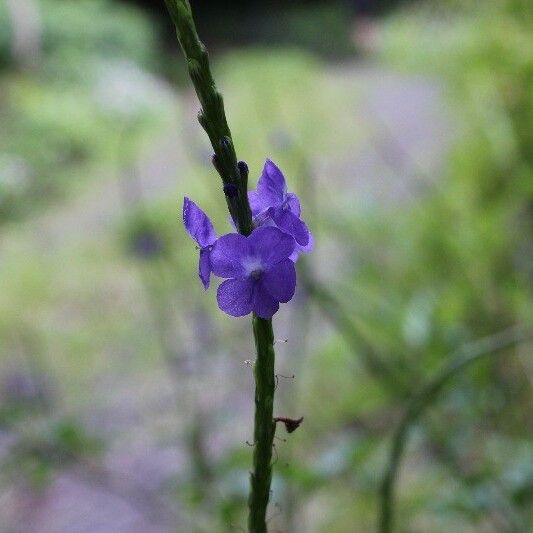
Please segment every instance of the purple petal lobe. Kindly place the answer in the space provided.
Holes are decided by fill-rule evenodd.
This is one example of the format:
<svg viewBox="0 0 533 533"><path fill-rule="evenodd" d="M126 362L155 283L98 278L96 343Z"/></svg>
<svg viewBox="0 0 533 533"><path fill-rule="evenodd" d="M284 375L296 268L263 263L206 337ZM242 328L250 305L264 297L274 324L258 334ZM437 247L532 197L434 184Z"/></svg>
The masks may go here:
<svg viewBox="0 0 533 533"><path fill-rule="evenodd" d="M217 301L221 310L232 316L238 317L247 315L254 309L254 282L250 279L230 279L222 282L217 291Z"/></svg>
<svg viewBox="0 0 533 533"><path fill-rule="evenodd" d="M269 208L253 216L253 223L256 228L263 226L275 226L272 216L275 208Z"/></svg>
<svg viewBox="0 0 533 533"><path fill-rule="evenodd" d="M288 302L294 295L296 284L296 272L294 263L290 259L286 259L262 274L260 281L261 286L275 299L280 302Z"/></svg>
<svg viewBox="0 0 533 533"><path fill-rule="evenodd" d="M314 247L314 237L311 231L308 230L308 241L307 245L299 247L301 252L306 253L308 253L312 251Z"/></svg>
<svg viewBox="0 0 533 533"><path fill-rule="evenodd" d="M299 199L297 195L293 193L287 193L286 198L286 203L289 208L289 209L295 216L300 217L301 211L300 203Z"/></svg>
<svg viewBox="0 0 533 533"><path fill-rule="evenodd" d="M186 230L190 235L198 244L202 248L213 244L216 240L216 233L210 220L204 212L192 201L185 196L183 206L183 219Z"/></svg>
<svg viewBox="0 0 533 533"><path fill-rule="evenodd" d="M252 194L251 202L253 206L258 212L273 206L276 207L282 205L286 192L286 186L285 179L281 171L271 160L267 159L264 166L262 173L258 181L256 192Z"/></svg>
<svg viewBox="0 0 533 533"><path fill-rule="evenodd" d="M269 159L266 159L263 171L258 183L258 188L260 189L267 188L273 191L275 191L282 196L286 193L286 182L283 173L275 163Z"/></svg>
<svg viewBox="0 0 533 533"><path fill-rule="evenodd" d="M248 238L253 256L259 258L265 271L281 261L288 258L294 250L295 246L295 242L293 238L276 227L264 226L265 227L256 228Z"/></svg>
<svg viewBox="0 0 533 533"><path fill-rule="evenodd" d="M296 262L300 253L308 253L312 251L314 247L314 238L313 234L309 231L309 241L307 245L305 246L301 246L297 244L296 245L295 251L291 255L290 257L291 261Z"/></svg>
<svg viewBox="0 0 533 533"><path fill-rule="evenodd" d="M293 236L297 243L302 246L306 246L309 241L309 231L305 223L298 218L298 217L288 210L280 209L276 209L273 215L274 221L278 227L287 233Z"/></svg>
<svg viewBox="0 0 533 533"><path fill-rule="evenodd" d="M269 319L279 310L279 302L273 297L270 294L261 283L257 283L254 288L253 307L253 311L260 317L264 319Z"/></svg>
<svg viewBox="0 0 533 533"><path fill-rule="evenodd" d="M269 207L267 199L263 200L259 193L256 191L248 191L248 198L253 217L257 215Z"/></svg>
<svg viewBox="0 0 533 533"><path fill-rule="evenodd" d="M203 284L205 289L209 288L211 268L210 253L209 249L201 249L199 257L199 276Z"/></svg>
<svg viewBox="0 0 533 533"><path fill-rule="evenodd" d="M214 274L221 277L230 278L239 278L244 277L248 274L243 267L243 263L250 254L250 247L246 237L237 233L233 233L222 236L218 239L211 253L211 267Z"/></svg>

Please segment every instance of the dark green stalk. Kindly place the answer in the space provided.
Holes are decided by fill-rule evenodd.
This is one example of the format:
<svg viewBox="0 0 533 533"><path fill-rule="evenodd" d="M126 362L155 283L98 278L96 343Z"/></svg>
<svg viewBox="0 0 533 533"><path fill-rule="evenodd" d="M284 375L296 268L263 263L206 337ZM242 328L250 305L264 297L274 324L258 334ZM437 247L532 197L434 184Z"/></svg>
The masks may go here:
<svg viewBox="0 0 533 533"><path fill-rule="evenodd" d="M210 70L208 52L198 36L194 22L189 2L185 0L164 0L177 31L177 36L187 61L188 71L201 105L201 109L198 115L198 119L208 136L214 151L214 165L220 176L225 187L226 199L230 213L236 224L241 234L248 235L252 230L252 218L247 196L247 172L243 172L239 167L231 134L226 118L222 96L218 91Z"/></svg>
<svg viewBox="0 0 533 533"><path fill-rule="evenodd" d="M253 327L257 356L254 368L255 382L256 380L255 401L254 448L253 459L253 471L251 475L251 489L249 497L249 531L255 533L266 533L266 511L269 501L272 472L271 460L272 456L272 446L275 430L275 424L273 420L273 405L275 385L274 367L275 361L273 329L270 321L253 316Z"/></svg>
<svg viewBox="0 0 533 533"><path fill-rule="evenodd" d="M394 505L394 492L398 471L409 433L412 426L448 381L465 368L485 356L498 353L503 350L526 340L531 339L532 335L525 332L519 328L511 328L500 333L486 337L461 348L449 357L451 361L412 396L394 434L387 467L381 483L380 494L380 519L378 532L383 533L390 533L393 527Z"/></svg>
<svg viewBox="0 0 533 533"><path fill-rule="evenodd" d="M164 0L176 28L178 39L186 57L189 73L202 108L197 118L210 139L214 152L213 163L222 180L229 211L240 233L248 236L253 229L251 212L247 195L247 184L248 172L245 164L237 161L236 153L225 114L222 96L218 91L211 73L207 51L197 35L189 2L185 0ZM249 531L253 533L263 533L267 532L266 521L266 512L269 500L272 471L271 461L275 424L273 420L273 404L275 384L274 367L275 362L274 339L271 320L265 320L253 315L253 327L257 356L254 369L256 386L255 405L253 470L251 477L251 487L249 499Z"/></svg>

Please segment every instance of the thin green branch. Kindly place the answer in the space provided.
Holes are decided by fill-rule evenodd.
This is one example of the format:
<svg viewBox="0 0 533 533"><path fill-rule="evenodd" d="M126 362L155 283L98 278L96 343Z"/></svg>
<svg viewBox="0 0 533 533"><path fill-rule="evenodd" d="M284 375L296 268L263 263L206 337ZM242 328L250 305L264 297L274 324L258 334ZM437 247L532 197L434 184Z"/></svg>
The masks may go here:
<svg viewBox="0 0 533 533"><path fill-rule="evenodd" d="M387 467L382 480L380 491L380 519L378 532L383 533L391 533L393 525L395 485L398 472L410 429L448 381L467 367L485 356L496 354L519 343L532 339L533 335L519 327L515 327L468 344L460 348L449 356L450 361L416 393L411 398L394 434Z"/></svg>
<svg viewBox="0 0 533 533"><path fill-rule="evenodd" d="M177 36L187 61L188 70L201 106L198 120L208 135L214 152L213 163L222 180L228 208L239 232L244 235L249 235L253 229L251 212L247 194L247 183L248 173L246 165L238 161L225 113L222 96L218 91L211 73L208 54L197 33L190 5L187 0L164 0L176 28ZM275 382L274 372L275 354L273 346L274 338L271 320L265 320L253 315L253 327L257 356L255 364L255 408L253 468L249 501L249 531L253 533L266 533L266 513L269 499L272 473L271 460L275 425L273 421L273 406Z"/></svg>

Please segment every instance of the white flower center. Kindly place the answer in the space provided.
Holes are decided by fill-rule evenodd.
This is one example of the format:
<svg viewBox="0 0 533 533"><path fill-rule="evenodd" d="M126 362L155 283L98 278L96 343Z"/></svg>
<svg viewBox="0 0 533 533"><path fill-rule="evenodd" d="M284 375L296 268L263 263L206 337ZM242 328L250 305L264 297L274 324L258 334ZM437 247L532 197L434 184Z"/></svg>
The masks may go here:
<svg viewBox="0 0 533 533"><path fill-rule="evenodd" d="M263 270L263 266L259 258L255 257L247 257L242 260L242 265L247 275L252 277L255 279L259 278Z"/></svg>

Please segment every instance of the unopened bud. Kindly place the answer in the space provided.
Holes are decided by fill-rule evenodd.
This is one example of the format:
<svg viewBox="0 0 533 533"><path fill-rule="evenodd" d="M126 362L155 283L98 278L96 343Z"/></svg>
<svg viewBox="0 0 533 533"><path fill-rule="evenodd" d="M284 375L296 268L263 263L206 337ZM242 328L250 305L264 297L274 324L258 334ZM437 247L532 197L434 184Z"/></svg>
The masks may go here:
<svg viewBox="0 0 533 533"><path fill-rule="evenodd" d="M238 161L238 166L241 177L243 181L246 181L248 177L249 171L248 165L247 165L245 161Z"/></svg>
<svg viewBox="0 0 533 533"><path fill-rule="evenodd" d="M226 183L223 187L224 194L230 199L235 198L238 194L238 190L237 186L231 183Z"/></svg>

